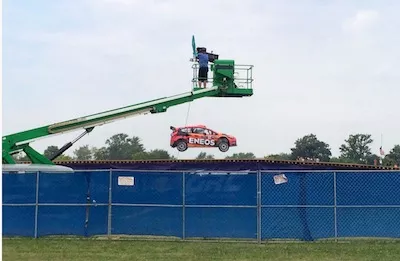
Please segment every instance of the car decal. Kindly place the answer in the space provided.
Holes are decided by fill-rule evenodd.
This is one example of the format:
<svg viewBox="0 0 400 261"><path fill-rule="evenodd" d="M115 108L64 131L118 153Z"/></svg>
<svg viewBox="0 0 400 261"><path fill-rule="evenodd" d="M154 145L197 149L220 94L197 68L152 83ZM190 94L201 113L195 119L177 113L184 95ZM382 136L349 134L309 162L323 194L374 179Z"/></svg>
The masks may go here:
<svg viewBox="0 0 400 261"><path fill-rule="evenodd" d="M208 146L215 146L215 140L211 139L195 138L190 137L188 141L191 144L196 144Z"/></svg>

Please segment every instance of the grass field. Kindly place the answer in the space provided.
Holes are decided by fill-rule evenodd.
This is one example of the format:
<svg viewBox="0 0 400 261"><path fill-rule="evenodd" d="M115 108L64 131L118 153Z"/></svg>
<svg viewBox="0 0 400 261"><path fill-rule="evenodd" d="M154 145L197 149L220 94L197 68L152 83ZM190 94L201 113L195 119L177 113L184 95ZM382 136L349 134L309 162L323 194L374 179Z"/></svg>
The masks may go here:
<svg viewBox="0 0 400 261"><path fill-rule="evenodd" d="M3 238L3 260L7 261L20 260L41 261L50 260L54 261L67 260L74 260L78 261L89 260L103 261L110 260L116 261L125 260L159 260L170 261L183 260L187 261L196 260L270 260L278 261L283 260L316 260L320 261L337 260L356 260L369 261L376 260L383 261L400 260L400 242L376 241L359 241L319 243L275 243L261 244L232 242L210 242L156 241L122 240L108 240L45 238L36 239L18 238L7 239Z"/></svg>

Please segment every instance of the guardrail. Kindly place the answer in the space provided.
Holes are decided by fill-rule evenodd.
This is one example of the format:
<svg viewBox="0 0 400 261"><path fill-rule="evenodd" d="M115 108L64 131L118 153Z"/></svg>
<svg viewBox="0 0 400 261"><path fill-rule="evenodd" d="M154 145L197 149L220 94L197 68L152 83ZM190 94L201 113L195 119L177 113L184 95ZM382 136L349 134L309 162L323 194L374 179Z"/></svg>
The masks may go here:
<svg viewBox="0 0 400 261"><path fill-rule="evenodd" d="M234 81L237 86L237 88L248 89L252 89L253 87L253 80L254 82L253 75L253 65L235 64L234 68L235 72L234 77ZM192 85L193 89L198 87L198 76L199 64L195 62L192 66L193 72ZM208 76L207 81L212 83L213 81L213 75L210 64L209 67L209 72Z"/></svg>

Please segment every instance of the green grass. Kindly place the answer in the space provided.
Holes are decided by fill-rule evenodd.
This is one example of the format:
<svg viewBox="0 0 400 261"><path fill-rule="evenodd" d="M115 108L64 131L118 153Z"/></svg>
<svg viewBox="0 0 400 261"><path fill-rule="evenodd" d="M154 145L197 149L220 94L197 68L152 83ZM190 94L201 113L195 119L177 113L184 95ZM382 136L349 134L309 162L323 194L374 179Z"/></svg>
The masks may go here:
<svg viewBox="0 0 400 261"><path fill-rule="evenodd" d="M371 261L376 260L383 261L400 260L400 243L384 241L359 241L312 243L273 243L261 244L233 242L216 242L198 241L194 242L186 241L159 241L137 240L104 240L82 239L43 238L35 239L19 238L3 239L3 260L7 261L18 260L42 261L49 260L53 261L68 260L82 261L87 260L105 261L136 260L155 260L172 261L183 260L187 261L194 260L272 260L276 261L285 260L316 260L321 261L336 260L354 260Z"/></svg>

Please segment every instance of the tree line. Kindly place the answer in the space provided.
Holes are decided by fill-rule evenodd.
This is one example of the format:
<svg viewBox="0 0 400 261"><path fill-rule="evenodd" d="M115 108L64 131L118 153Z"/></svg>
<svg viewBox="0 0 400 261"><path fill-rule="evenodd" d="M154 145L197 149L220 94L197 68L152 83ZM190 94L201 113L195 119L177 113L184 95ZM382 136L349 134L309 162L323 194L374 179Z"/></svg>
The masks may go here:
<svg viewBox="0 0 400 261"><path fill-rule="evenodd" d="M373 142L372 136L369 134L358 134L350 134L339 147L340 155L337 157L332 157L331 148L326 142L319 140L315 134L309 134L295 141L295 146L292 148L290 153L283 153L276 155L269 155L264 158L271 159L300 160L331 162L345 163L364 164L374 165L395 166L399 166L400 162L400 145L396 145L386 154L381 150L383 154L378 155L378 154L372 152L370 147Z"/></svg>
<svg viewBox="0 0 400 261"><path fill-rule="evenodd" d="M273 154L265 156L262 158L276 160L293 160L331 162L377 165L391 166L400 165L400 145L395 145L387 154L379 156L378 154L372 153L370 146L373 142L370 134L353 134L348 137L339 148L340 152L340 157L332 157L331 148L326 142L319 140L315 134L309 134L294 141L294 147L287 153ZM167 151L162 149L147 150L139 137L135 136L130 136L124 133L120 133L112 136L105 141L105 145L99 148L86 145L79 147L73 151L73 156L61 154L56 160L152 160L156 159L163 160L175 159L176 158ZM257 159L253 152L239 152L226 157L224 159ZM46 148L44 155L49 158L59 150L58 146L51 145ZM214 159L214 155L201 151L195 159ZM27 157L23 155L14 155L16 161L30 161Z"/></svg>

